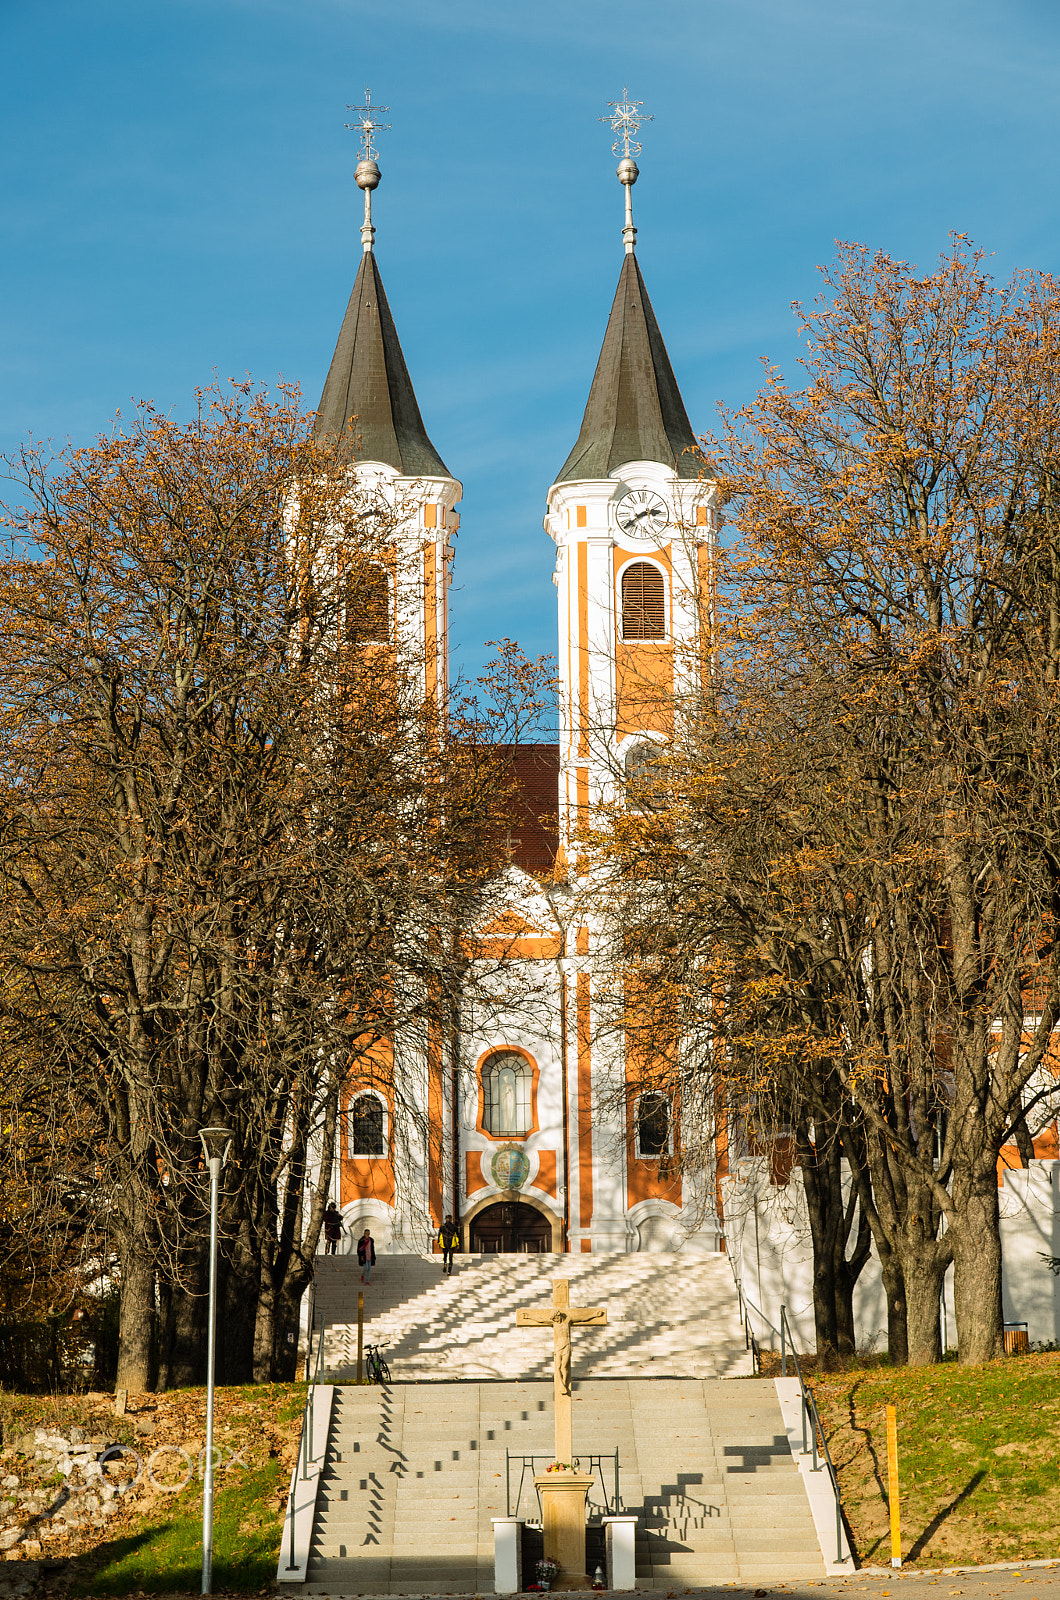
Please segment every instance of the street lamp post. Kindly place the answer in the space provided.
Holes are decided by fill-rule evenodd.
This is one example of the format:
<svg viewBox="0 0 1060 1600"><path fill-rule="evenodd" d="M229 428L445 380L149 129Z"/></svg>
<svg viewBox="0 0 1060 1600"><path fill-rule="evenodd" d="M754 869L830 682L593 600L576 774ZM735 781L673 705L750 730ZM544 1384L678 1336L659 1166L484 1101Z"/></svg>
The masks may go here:
<svg viewBox="0 0 1060 1600"><path fill-rule="evenodd" d="M200 1137L210 1174L210 1252L206 1439L205 1449L201 1591L205 1596L212 1592L214 1462L213 1430L214 1408L216 1313L216 1278L219 1184L221 1171L231 1148L232 1136L229 1128L213 1126L200 1130Z"/></svg>

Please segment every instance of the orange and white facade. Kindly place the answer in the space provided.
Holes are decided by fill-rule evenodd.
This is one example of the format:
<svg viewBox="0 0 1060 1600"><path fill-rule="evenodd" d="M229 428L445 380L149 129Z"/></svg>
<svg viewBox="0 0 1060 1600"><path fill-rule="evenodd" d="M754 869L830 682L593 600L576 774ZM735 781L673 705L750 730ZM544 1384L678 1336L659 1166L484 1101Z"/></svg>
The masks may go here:
<svg viewBox="0 0 1060 1600"><path fill-rule="evenodd" d="M385 1251L423 1251L447 1214L458 1221L465 1249L587 1252L720 1247L713 1201L670 1168L677 1118L659 1099L625 1094L625 1050L606 1024L594 973L599 934L580 907L577 836L599 806L616 800L626 773L672 735L674 691L692 685L709 643L702 637L717 520L716 491L705 472L635 257L627 207L626 255L578 441L547 496L546 531L555 544L561 701L558 744L521 746L511 754L524 812L510 866L483 926L468 931L468 949L479 967L455 1029L446 1037L393 1038L393 1072L418 1116L398 1116L386 1088L360 1087L343 1107L333 1192L346 1218L346 1249L367 1224ZM423 426L373 254L371 229L318 414L318 431L350 439L359 490L383 498L396 522L395 624L423 655L425 696L444 701L448 642L448 586L460 485L441 462Z"/></svg>

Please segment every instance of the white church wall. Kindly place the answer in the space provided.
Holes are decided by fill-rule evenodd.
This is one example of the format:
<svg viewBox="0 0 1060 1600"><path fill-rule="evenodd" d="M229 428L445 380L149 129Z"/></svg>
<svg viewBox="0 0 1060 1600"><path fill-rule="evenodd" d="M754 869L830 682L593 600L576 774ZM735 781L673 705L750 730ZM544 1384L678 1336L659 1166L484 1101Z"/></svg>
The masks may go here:
<svg viewBox="0 0 1060 1600"><path fill-rule="evenodd" d="M1000 1195L1004 1314L1006 1321L1028 1323L1028 1337L1033 1344L1060 1341L1060 1280L1041 1257L1060 1258L1060 1161L1034 1161L1029 1169L1006 1170Z"/></svg>
<svg viewBox="0 0 1060 1600"><path fill-rule="evenodd" d="M812 1248L802 1175L796 1167L785 1186L770 1184L768 1163L758 1158L737 1162L732 1177L722 1180L726 1243L738 1271L756 1337L764 1348L779 1349L780 1308L783 1304L799 1350L815 1351ZM1031 1344L1060 1342L1060 1280L1041 1257L1060 1259L1060 1163L1035 1161L1029 1169L1007 1170L1000 1193L1003 1309L1006 1322L1027 1322ZM878 1256L874 1247L855 1287L853 1303L857 1349L885 1351L887 1338L886 1300ZM951 1267L946 1275L944 1348L956 1346Z"/></svg>
<svg viewBox="0 0 1060 1600"><path fill-rule="evenodd" d="M780 1349L780 1309L783 1305L799 1352L816 1350L813 1304L813 1254L802 1173L795 1167L786 1186L771 1184L768 1161L748 1158L735 1164L733 1176L722 1180L726 1246L734 1259L757 1339L764 1348ZM887 1335L886 1300L878 1258L874 1248L854 1290L853 1305L856 1345L859 1350L885 1350Z"/></svg>

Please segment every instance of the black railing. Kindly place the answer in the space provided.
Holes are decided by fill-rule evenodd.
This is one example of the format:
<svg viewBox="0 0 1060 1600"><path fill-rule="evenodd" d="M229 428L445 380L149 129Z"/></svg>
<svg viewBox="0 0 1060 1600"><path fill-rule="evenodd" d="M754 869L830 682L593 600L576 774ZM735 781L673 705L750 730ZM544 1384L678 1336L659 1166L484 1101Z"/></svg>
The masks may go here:
<svg viewBox="0 0 1060 1600"><path fill-rule="evenodd" d="M621 1510L619 1483L619 1451L612 1456L596 1454L575 1458L572 1464L574 1471L587 1471L598 1481L603 1502L602 1515L618 1515ZM535 1463L551 1464L556 1458L552 1455L519 1455L506 1451L506 1493L507 1515L513 1517L518 1516L527 1474L529 1471L531 1486L535 1475ZM512 1469L516 1466L521 1468L513 1508L512 1497ZM613 1472L613 1493L609 1491L605 1475L605 1462L609 1474ZM541 1518L540 1493L536 1490L539 1522Z"/></svg>
<svg viewBox="0 0 1060 1600"><path fill-rule="evenodd" d="M741 1282L732 1253L727 1249L726 1253L738 1295L739 1315L745 1334L745 1347L751 1352L753 1373L758 1376L761 1370L760 1349L751 1324L749 1313Z"/></svg>
<svg viewBox="0 0 1060 1600"><path fill-rule="evenodd" d="M789 1348L799 1382L803 1443L802 1452L805 1456L812 1449L814 1473L822 1469L818 1456L817 1438L819 1432L835 1500L837 1564L844 1564L848 1558L843 1554L841 1497L836 1471L830 1455L827 1439L820 1421L813 1393L806 1387L786 1312L786 1306L782 1305L780 1321L782 1376L786 1377ZM808 1423L811 1443L807 1444L807 1427Z"/></svg>

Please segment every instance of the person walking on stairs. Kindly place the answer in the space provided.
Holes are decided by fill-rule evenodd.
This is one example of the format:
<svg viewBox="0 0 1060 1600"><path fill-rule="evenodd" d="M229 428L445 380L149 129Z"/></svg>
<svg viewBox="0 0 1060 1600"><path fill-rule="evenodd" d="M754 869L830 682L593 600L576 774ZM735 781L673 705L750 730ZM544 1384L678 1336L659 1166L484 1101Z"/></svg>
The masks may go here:
<svg viewBox="0 0 1060 1600"><path fill-rule="evenodd" d="M357 1249L358 1262L361 1268L361 1282L368 1284L371 1279L371 1271L376 1263L376 1255L374 1241L367 1226L358 1242Z"/></svg>
<svg viewBox="0 0 1060 1600"><path fill-rule="evenodd" d="M452 1271L454 1251L460 1247L460 1234L451 1216L447 1214L439 1231L439 1242L441 1246L443 1258L443 1273L451 1275Z"/></svg>
<svg viewBox="0 0 1060 1600"><path fill-rule="evenodd" d="M332 1201L328 1204L323 1216L326 1255L336 1255L337 1247L344 1231L344 1227L341 1213Z"/></svg>

